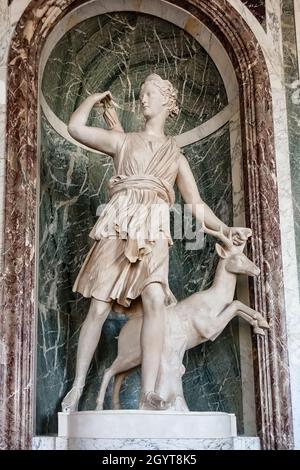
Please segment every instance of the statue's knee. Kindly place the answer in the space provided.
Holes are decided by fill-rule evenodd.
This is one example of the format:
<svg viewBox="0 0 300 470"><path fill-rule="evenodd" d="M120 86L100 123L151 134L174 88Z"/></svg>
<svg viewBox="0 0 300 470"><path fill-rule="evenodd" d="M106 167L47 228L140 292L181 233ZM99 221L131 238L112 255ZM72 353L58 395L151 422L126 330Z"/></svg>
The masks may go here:
<svg viewBox="0 0 300 470"><path fill-rule="evenodd" d="M108 314L109 310L109 304L105 302L92 299L91 305L88 314L91 319L96 322L104 322Z"/></svg>
<svg viewBox="0 0 300 470"><path fill-rule="evenodd" d="M152 298L151 298L147 300L146 305L144 303L144 313L145 315L149 315L153 318L154 317L161 317L164 313L164 301L160 299Z"/></svg>
<svg viewBox="0 0 300 470"><path fill-rule="evenodd" d="M153 283L146 287L143 291L142 295L142 299L144 307L144 313L151 312L151 315L161 315L164 310L164 293L162 287L159 283Z"/></svg>

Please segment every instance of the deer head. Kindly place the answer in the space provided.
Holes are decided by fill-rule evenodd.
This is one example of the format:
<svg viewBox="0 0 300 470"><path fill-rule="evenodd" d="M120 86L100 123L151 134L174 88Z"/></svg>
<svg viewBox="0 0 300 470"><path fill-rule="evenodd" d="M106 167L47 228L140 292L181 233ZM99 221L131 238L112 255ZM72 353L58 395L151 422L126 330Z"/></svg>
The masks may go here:
<svg viewBox="0 0 300 470"><path fill-rule="evenodd" d="M256 276L260 274L260 270L243 252L247 239L252 235L252 231L247 228L240 229L243 231L244 241L238 245L234 245L232 238L232 234L230 230L228 238L223 232L222 227L217 231L209 229L203 225L203 228L205 232L212 235L216 237L221 241L222 241L224 246L219 245L221 244L216 243L215 247L218 254L220 258L226 260L225 267L227 271L236 274L245 274L249 276Z"/></svg>
<svg viewBox="0 0 300 470"><path fill-rule="evenodd" d="M236 274L245 274L249 276L256 276L260 274L260 269L242 252L244 247L243 245L236 246L234 245L230 248L226 247L226 249L217 243L215 247L219 257L226 261L225 265L226 271Z"/></svg>

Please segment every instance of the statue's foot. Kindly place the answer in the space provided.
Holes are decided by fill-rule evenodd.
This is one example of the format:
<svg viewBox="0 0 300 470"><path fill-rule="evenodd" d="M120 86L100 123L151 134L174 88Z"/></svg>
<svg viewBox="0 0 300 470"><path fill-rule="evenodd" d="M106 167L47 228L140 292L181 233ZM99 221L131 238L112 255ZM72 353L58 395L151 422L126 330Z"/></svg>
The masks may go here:
<svg viewBox="0 0 300 470"><path fill-rule="evenodd" d="M141 401L140 402L139 409L144 410L155 410L159 411L160 410L164 410L168 408L167 403L156 393L152 391L151 391L142 395Z"/></svg>
<svg viewBox="0 0 300 470"><path fill-rule="evenodd" d="M73 386L70 391L69 391L65 397L62 402L62 411L65 413L74 412L78 410L78 404L82 393L83 387L79 387Z"/></svg>

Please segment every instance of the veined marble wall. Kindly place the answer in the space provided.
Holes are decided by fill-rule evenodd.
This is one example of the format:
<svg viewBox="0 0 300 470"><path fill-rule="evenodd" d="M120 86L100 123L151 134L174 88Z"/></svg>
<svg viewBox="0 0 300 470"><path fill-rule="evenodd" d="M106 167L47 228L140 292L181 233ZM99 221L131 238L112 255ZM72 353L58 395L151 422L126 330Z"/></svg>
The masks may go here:
<svg viewBox="0 0 300 470"><path fill-rule="evenodd" d="M93 17L76 26L61 39L52 52L44 71L42 92L48 106L62 122L67 123L72 112L89 93L110 89L123 110L118 115L126 131L138 130L142 123L138 111L138 93L140 83L151 70L171 80L179 90L180 113L177 119L168 121L167 132L172 135L181 134L210 119L227 105L227 97L221 77L209 56L193 38L178 28L160 19L136 13L122 13ZM56 433L56 415L62 398L70 386L73 376L79 329L88 309L89 301L71 292L72 284L90 244L88 234L96 219L97 206L107 200L106 183L112 173L112 159L79 148L62 138L50 125L43 113L41 119L39 257L39 299L36 430L38 434ZM188 352L185 357L186 373L184 379L184 388L190 410L209 410L233 412L237 415L240 434L243 430L242 413L241 379L237 322L232 322L219 339ZM233 224L229 124L204 140L185 146L184 152L189 160L203 198L226 223ZM214 250L214 240L209 239L203 250L189 251L185 250L186 240L176 240L170 252L170 285L178 300L208 286L212 279L217 260ZM112 361L116 354L116 336L126 320L125 316L111 314L105 325L100 344L91 367L80 409L93 409L99 384L104 370ZM125 409L138 407L140 374L137 370L127 378L121 391L122 404ZM102 116L96 111L91 118L90 125L103 125ZM105 406L110 407L111 387L107 394ZM177 193L177 203L182 201Z"/></svg>

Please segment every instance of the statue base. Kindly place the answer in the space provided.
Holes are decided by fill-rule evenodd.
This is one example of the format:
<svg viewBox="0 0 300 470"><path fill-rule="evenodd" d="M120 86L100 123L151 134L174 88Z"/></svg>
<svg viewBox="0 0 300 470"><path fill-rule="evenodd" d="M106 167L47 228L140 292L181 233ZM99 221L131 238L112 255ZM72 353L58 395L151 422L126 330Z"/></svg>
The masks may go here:
<svg viewBox="0 0 300 470"><path fill-rule="evenodd" d="M33 438L32 448L36 450L260 450L260 443L258 437L237 436L235 415L221 412L186 412L162 411L120 410L116 411L107 410L103 411L85 411L70 413L58 413L59 428L58 436L37 436Z"/></svg>
<svg viewBox="0 0 300 470"><path fill-rule="evenodd" d="M212 438L231 438L237 436L235 415L221 412L184 412L164 411L120 410L116 411L108 410L103 411L84 411L68 413L58 413L58 437L70 438L107 439L171 439Z"/></svg>

